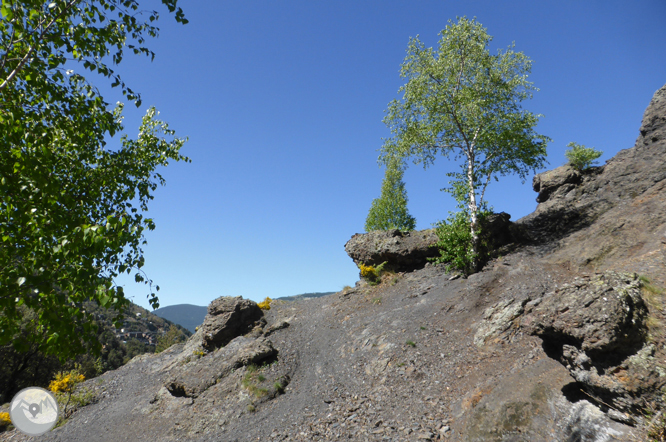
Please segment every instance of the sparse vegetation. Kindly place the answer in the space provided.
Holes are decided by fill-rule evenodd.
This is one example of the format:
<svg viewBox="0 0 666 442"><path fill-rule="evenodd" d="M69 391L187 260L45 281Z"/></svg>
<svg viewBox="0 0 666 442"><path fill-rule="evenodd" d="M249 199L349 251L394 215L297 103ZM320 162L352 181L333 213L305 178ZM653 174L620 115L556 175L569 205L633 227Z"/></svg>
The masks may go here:
<svg viewBox="0 0 666 442"><path fill-rule="evenodd" d="M77 385L85 380L85 376L81 374L79 368L64 372L60 372L56 374L55 378L49 385L49 389L54 393L59 403L64 403L63 408L63 419L67 419L71 413L71 410L68 414L68 407L71 402L78 407L87 405L93 401L94 397L93 393L87 389L80 390L75 396L74 394Z"/></svg>
<svg viewBox="0 0 666 442"><path fill-rule="evenodd" d="M171 325L168 331L162 336L158 340L155 351L157 353L161 352L167 349L173 345L185 341L187 337L179 328L174 325Z"/></svg>
<svg viewBox="0 0 666 442"><path fill-rule="evenodd" d="M270 297L266 297L265 300L257 304L261 310L270 310L271 306L272 299Z"/></svg>
<svg viewBox="0 0 666 442"><path fill-rule="evenodd" d="M645 427L646 436L648 437L647 442L666 442L666 417L663 413L663 410L655 410L653 406L648 406L642 413L646 423L644 429Z"/></svg>
<svg viewBox="0 0 666 442"><path fill-rule="evenodd" d="M0 412L0 432L2 432L6 430L11 425L11 421L10 416L8 412Z"/></svg>
<svg viewBox="0 0 666 442"><path fill-rule="evenodd" d="M569 165L577 170L582 171L590 167L594 164L596 159L600 157L603 153L602 151L598 151L593 148L588 148L583 145L580 145L574 142L571 142L566 145L570 148L565 153Z"/></svg>
<svg viewBox="0 0 666 442"><path fill-rule="evenodd" d="M248 390L249 393L256 397L260 397L264 396L268 394L268 389L257 386L257 382L258 383L265 381L265 377L260 373L258 371L259 368L256 365L252 364L247 366L246 373L241 382L241 385Z"/></svg>
<svg viewBox="0 0 666 442"><path fill-rule="evenodd" d="M377 298L373 298L371 302L375 305L381 305L382 301L382 298L380 297L375 297Z"/></svg>
<svg viewBox="0 0 666 442"><path fill-rule="evenodd" d="M407 340L405 344L412 347L416 347L416 343L410 340Z"/></svg>
<svg viewBox="0 0 666 442"><path fill-rule="evenodd" d="M360 263L359 267L361 276L363 278L371 285L376 285L380 283L382 274L385 272L384 268L387 263L386 261L377 266L365 265L364 263Z"/></svg>

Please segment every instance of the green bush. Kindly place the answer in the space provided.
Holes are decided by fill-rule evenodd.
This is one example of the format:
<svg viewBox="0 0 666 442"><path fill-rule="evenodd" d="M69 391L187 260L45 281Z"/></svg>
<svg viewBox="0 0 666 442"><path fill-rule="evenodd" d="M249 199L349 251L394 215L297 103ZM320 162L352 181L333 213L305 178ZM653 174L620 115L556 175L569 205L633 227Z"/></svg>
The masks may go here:
<svg viewBox="0 0 666 442"><path fill-rule="evenodd" d="M487 254L487 243L483 236L483 230L480 230L479 235L481 238L477 254L473 252L473 247L469 216L467 212L461 211L459 212L452 212L447 219L436 224L436 230L439 240L436 244L440 251L440 257L430 259L434 262L439 263L446 263L446 272L458 271L466 275L474 273L476 263L483 263ZM478 213L478 221L481 226L484 220L491 212L487 210L483 210Z"/></svg>
<svg viewBox="0 0 666 442"><path fill-rule="evenodd" d="M588 168L594 164L596 159L604 153L593 148L588 148L573 142L569 142L567 147L571 148L564 153L570 165L577 170L582 171Z"/></svg>
<svg viewBox="0 0 666 442"><path fill-rule="evenodd" d="M384 267L387 263L386 261L375 267L370 265L366 265L362 263L359 264L360 274L363 279L367 280L370 285L376 285L380 283L382 274L385 272Z"/></svg>

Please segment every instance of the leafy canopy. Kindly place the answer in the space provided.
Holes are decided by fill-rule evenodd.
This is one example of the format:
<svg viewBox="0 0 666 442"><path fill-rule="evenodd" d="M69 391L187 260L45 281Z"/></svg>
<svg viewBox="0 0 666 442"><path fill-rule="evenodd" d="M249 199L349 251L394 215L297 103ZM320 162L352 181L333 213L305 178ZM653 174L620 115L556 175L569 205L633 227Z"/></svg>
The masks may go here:
<svg viewBox="0 0 666 442"><path fill-rule="evenodd" d="M396 229L407 231L414 230L416 225L416 219L409 214L407 207L407 196L405 186L403 179L404 171L404 165L402 159L393 157L387 161L385 175L382 185L381 194L379 198L373 200L372 204L367 217L365 225L365 231Z"/></svg>
<svg viewBox="0 0 666 442"><path fill-rule="evenodd" d="M408 80L399 90L403 99L390 102L384 122L391 129L392 137L384 142L380 159L395 155L412 158L415 164L421 163L426 169L440 155L460 163L460 171L448 174L450 186L446 190L467 207L474 254L478 246L479 236L478 213L483 207L486 188L491 180L509 174L516 174L524 181L529 172L542 167L545 162L547 137L536 133L534 129L541 116L522 109L521 102L532 97L532 91L537 89L526 79L531 67L531 60L521 52L514 52L513 45L492 56L488 47L492 39L480 23L463 17L449 24L441 33L438 49L426 48L418 37L410 39L406 57L401 67L401 77Z"/></svg>
<svg viewBox="0 0 666 442"><path fill-rule="evenodd" d="M122 320L122 312L129 303L121 288L114 285L114 278L122 273L135 271L135 279L150 284L150 301L155 308L159 305L151 283L142 274L144 231L155 228L153 220L144 216L154 191L164 180L155 169L171 161L189 160L178 152L185 140L176 138L166 123L158 120L156 109L148 109L135 140L123 134L116 149L106 148L106 139L123 132L121 103L112 109L92 84L81 74L87 70L106 78L138 107L141 103L140 96L126 85L112 67L120 63L126 50L136 54L155 55L144 45L147 37L157 37L159 30L153 23L160 17L156 11L140 11L138 2L133 0L53 1L15 0L2 2L0 30L0 183L0 345L12 344L18 350L25 350L37 344L40 351L65 359L85 351L100 351L92 314L82 307L87 299L116 310L115 322ZM162 0L178 22L187 22L176 0ZM23 318L32 322L28 334L19 332ZM24 318L24 311L34 312L34 318Z"/></svg>

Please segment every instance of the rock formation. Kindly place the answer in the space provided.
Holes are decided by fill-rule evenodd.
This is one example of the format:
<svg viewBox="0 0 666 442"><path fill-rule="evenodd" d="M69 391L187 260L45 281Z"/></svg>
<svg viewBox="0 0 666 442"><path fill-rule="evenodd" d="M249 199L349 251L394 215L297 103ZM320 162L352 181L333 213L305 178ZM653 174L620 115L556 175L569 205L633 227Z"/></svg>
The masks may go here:
<svg viewBox="0 0 666 442"><path fill-rule="evenodd" d="M403 232L396 229L391 229L386 231L375 231L364 234L355 234L345 245L345 250L357 265L361 264L376 266L386 262L385 269L397 272L408 272L423 268L428 263L430 258L441 256L436 245L439 240L435 229L430 229L419 231ZM486 239L491 241L496 248L515 241L509 214L502 212L490 215L484 222L483 229Z"/></svg>
<svg viewBox="0 0 666 442"><path fill-rule="evenodd" d="M385 231L376 231L365 234L355 234L345 245L345 250L357 265L362 264L376 266L388 262L386 268L397 272L412 271L419 268L423 268L430 258L439 256L438 248L434 245L439 241L434 229L419 231L405 232L395 229Z"/></svg>
<svg viewBox="0 0 666 442"><path fill-rule="evenodd" d="M233 298L229 297L220 297L211 302L208 308L208 314L205 318L202 327L203 340L202 344L204 348L211 349L222 347L231 341L235 337L248 332L258 325L264 314L254 301L244 300L240 297Z"/></svg>
<svg viewBox="0 0 666 442"><path fill-rule="evenodd" d="M77 410L65 424L41 437L48 441L130 440L145 441L317 441L340 440L377 441L630 441L647 440L646 429L665 406L661 391L666 385L666 291L666 85L656 93L645 114L635 148L622 151L603 166L579 173L565 166L536 176L534 185L540 203L534 213L511 224L503 214L496 220L505 236L498 243L515 242L509 253L491 260L479 273L455 280L441 265L425 265L427 256L436 256L434 232L378 232L354 236L345 247L356 263L379 264L384 261L402 273L376 286L361 285L330 296L273 303L266 313L242 298L220 298L211 304L204 326L185 344L176 345L157 355L141 355L123 367L82 384L97 401ZM20 441L29 439L15 431L0 434L0 440Z"/></svg>

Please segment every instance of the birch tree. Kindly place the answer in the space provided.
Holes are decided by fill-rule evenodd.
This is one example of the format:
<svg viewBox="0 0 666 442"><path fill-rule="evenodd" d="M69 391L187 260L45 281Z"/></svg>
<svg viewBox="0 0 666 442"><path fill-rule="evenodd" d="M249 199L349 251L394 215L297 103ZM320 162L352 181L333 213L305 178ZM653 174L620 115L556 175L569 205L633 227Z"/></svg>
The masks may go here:
<svg viewBox="0 0 666 442"><path fill-rule="evenodd" d="M442 32L437 50L426 47L417 37L410 39L406 56L400 70L401 77L408 81L398 90L403 98L390 102L384 122L391 129L392 137L385 140L379 160L395 155L412 159L426 168L440 155L460 164L460 171L448 174L450 181L447 190L466 208L472 239L472 253L476 253L479 246L480 227L478 213L484 206L486 190L491 180L510 174L516 174L524 181L530 171L535 171L545 164L546 146L550 139L535 132L535 127L542 116L522 109L521 102L532 97L532 92L538 90L527 79L531 69L531 61L524 53L514 51L514 44L492 56L488 47L492 39L480 23L462 17L456 22L451 21Z"/></svg>

